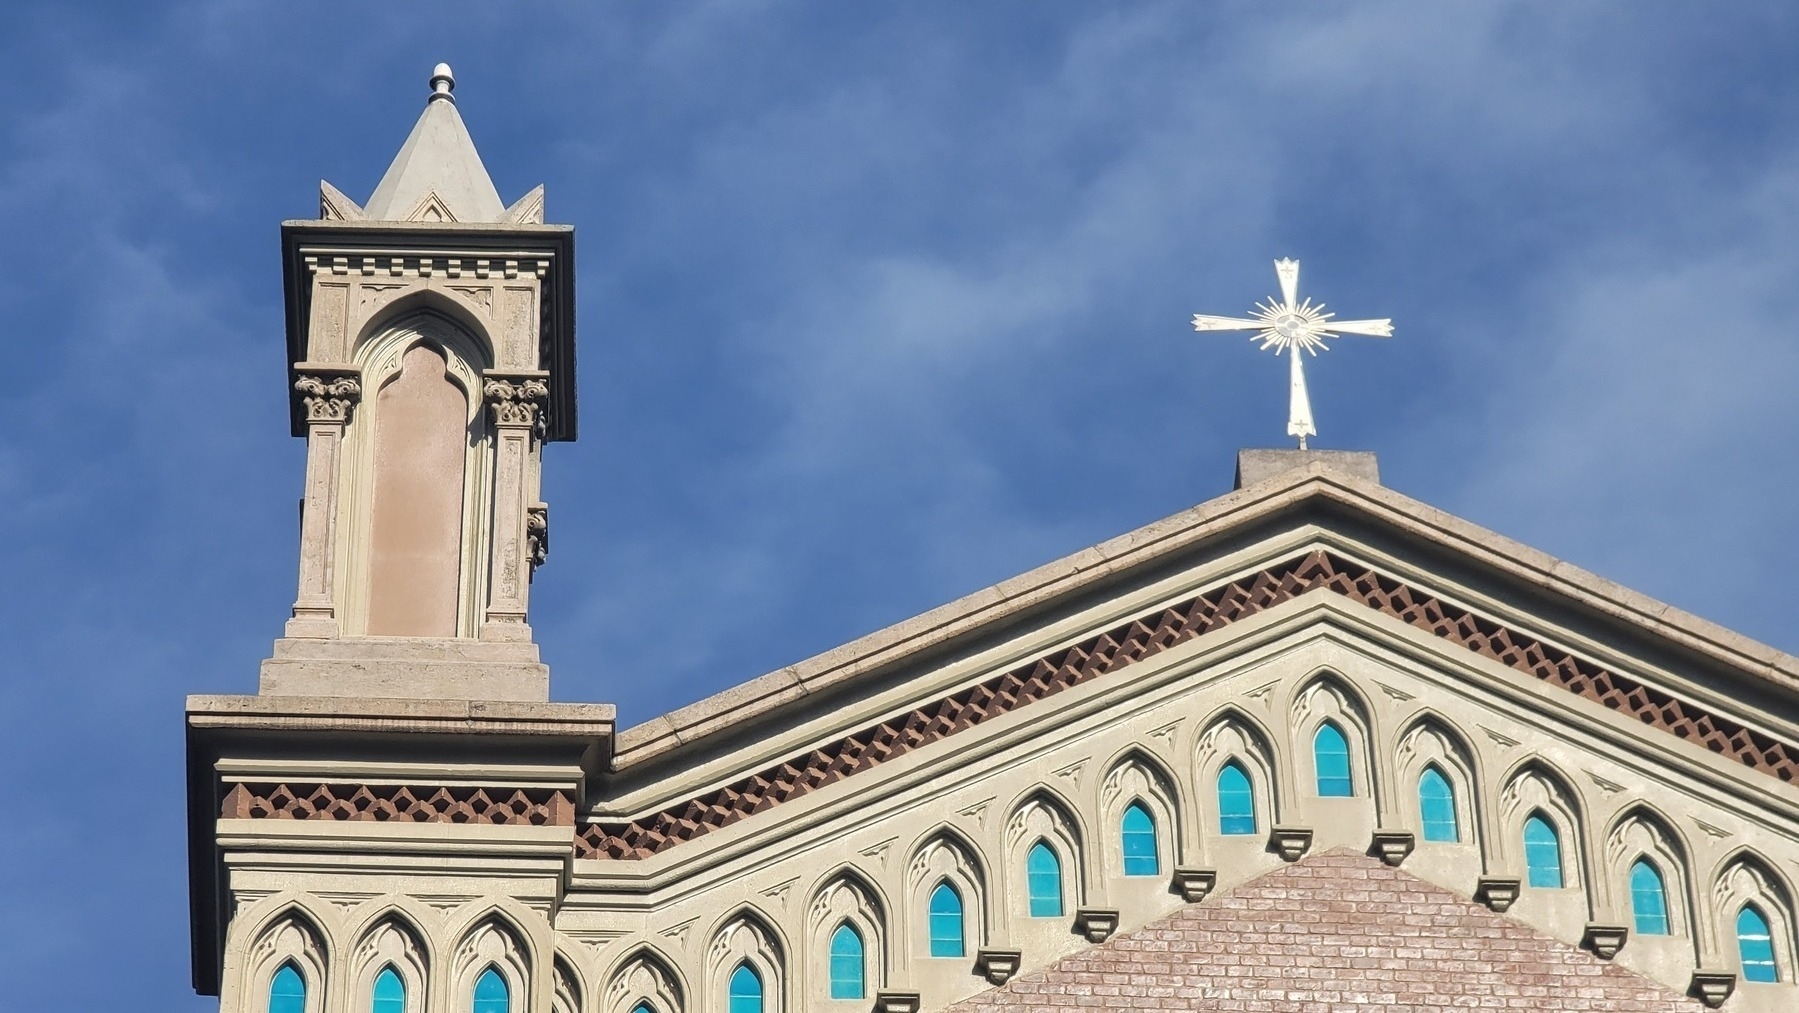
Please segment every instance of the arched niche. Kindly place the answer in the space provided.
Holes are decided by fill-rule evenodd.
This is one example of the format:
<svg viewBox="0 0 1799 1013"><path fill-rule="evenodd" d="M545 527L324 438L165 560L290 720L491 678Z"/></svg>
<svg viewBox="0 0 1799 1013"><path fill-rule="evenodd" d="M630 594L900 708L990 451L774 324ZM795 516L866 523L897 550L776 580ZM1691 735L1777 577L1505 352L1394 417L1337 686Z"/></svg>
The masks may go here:
<svg viewBox="0 0 1799 1013"><path fill-rule="evenodd" d="M353 949L350 988L354 1010L371 1010L375 980L385 968L391 968L403 983L405 995L405 1013L424 1013L428 1008L429 959L423 935L408 920L394 911L378 917L361 936Z"/></svg>
<svg viewBox="0 0 1799 1013"><path fill-rule="evenodd" d="M1124 877L1122 822L1126 809L1133 804L1141 806L1152 818L1156 834L1158 878L1162 880L1183 860L1180 850L1184 829L1179 818L1182 812L1173 776L1152 756L1133 748L1120 755L1108 768L1099 786L1100 842L1097 848L1105 877L1112 879Z"/></svg>
<svg viewBox="0 0 1799 1013"><path fill-rule="evenodd" d="M813 1007L830 1002L830 961L832 940L839 927L847 924L856 931L862 941L864 998L872 998L875 992L885 987L888 980L888 936L886 907L874 885L854 869L843 869L826 878L814 894L807 910L806 987Z"/></svg>
<svg viewBox="0 0 1799 1013"><path fill-rule="evenodd" d="M489 363L482 340L440 312L422 311L393 319L361 340L354 354L365 393L346 431L342 458L336 555L345 570L337 584L344 631L351 634L448 637L476 635L486 591L490 504L491 441L482 405L480 376Z"/></svg>
<svg viewBox="0 0 1799 1013"><path fill-rule="evenodd" d="M254 933L254 941L247 950L241 981L243 1009L263 1009L268 1002L273 979L283 966L291 966L300 974L305 986L305 1013L323 1013L326 1007L328 952L324 934L316 920L298 906L288 906L269 918Z"/></svg>
<svg viewBox="0 0 1799 1013"><path fill-rule="evenodd" d="M471 1008L477 980L489 969L496 971L505 982L512 1010L530 1009L532 960L524 935L503 916L495 913L482 918L466 932L456 946L449 976L451 1009L464 1010Z"/></svg>
<svg viewBox="0 0 1799 1013"><path fill-rule="evenodd" d="M1038 786L1022 797L1009 813L1005 826L1005 873L1003 877L1006 914L1014 926L1031 917L1027 869L1029 851L1040 842L1048 847L1056 859L1061 894L1060 905L1063 915L1070 916L1086 902L1085 875L1085 851L1081 829L1070 806L1045 786Z"/></svg>
<svg viewBox="0 0 1799 1013"><path fill-rule="evenodd" d="M1352 796L1376 801L1378 789L1372 744L1375 738L1369 709L1361 698L1333 673L1325 672L1315 676L1293 696L1289 724L1294 736L1295 775L1299 782L1298 793L1303 796L1318 796L1318 772L1316 766L1316 741L1321 729L1328 723L1343 736L1348 752Z"/></svg>
<svg viewBox="0 0 1799 1013"><path fill-rule="evenodd" d="M1794 905L1790 888L1769 863L1752 852L1743 849L1725 860L1714 877L1710 893L1711 913L1706 947L1716 954L1715 966L1731 968L1739 971L1739 982L1746 982L1738 933L1738 920L1746 906L1753 907L1767 927L1778 983L1791 987L1799 977L1799 953L1796 949Z"/></svg>
<svg viewBox="0 0 1799 1013"><path fill-rule="evenodd" d="M1245 841L1265 841L1270 831L1284 815L1277 755L1266 732L1250 718L1235 709L1228 709L1208 723L1198 737L1195 755L1197 793L1199 797L1203 837L1209 849L1215 849L1233 837L1222 832L1220 824L1221 814L1218 787L1220 775L1227 765L1234 764L1246 774L1251 785L1256 826L1255 833L1239 838Z"/></svg>
<svg viewBox="0 0 1799 1013"><path fill-rule="evenodd" d="M1646 862L1660 876L1666 908L1667 937L1691 939L1693 935L1692 884L1686 843L1666 818L1644 805L1636 805L1622 813L1607 832L1603 859L1610 917L1617 924L1632 926L1634 922L1631 881L1633 867L1640 861Z"/></svg>
<svg viewBox="0 0 1799 1013"><path fill-rule="evenodd" d="M658 1013L683 1013L685 989L671 962L654 950L644 947L631 953L615 967L607 982L603 1004L603 1013L631 1013L643 1003Z"/></svg>
<svg viewBox="0 0 1799 1013"><path fill-rule="evenodd" d="M958 894L962 909L964 944L968 956L987 944L989 929L987 914L987 877L973 845L960 835L947 828L941 828L926 837L913 852L906 869L906 936L910 959L925 958L930 953L929 914L931 896L939 884L948 883Z"/></svg>
<svg viewBox="0 0 1799 1013"><path fill-rule="evenodd" d="M757 913L746 909L727 918L714 934L707 951L707 982L711 993L707 1001L711 1008L723 1009L727 1008L731 978L740 966L749 966L762 983L763 1013L781 1013L788 1009L785 952L778 936L769 923Z"/></svg>

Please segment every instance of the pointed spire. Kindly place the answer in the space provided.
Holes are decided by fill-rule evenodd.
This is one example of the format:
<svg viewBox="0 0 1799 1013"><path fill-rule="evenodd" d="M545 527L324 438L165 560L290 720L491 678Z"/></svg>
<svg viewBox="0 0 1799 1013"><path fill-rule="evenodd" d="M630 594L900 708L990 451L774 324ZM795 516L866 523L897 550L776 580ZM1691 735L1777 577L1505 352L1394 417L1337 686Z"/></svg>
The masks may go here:
<svg viewBox="0 0 1799 1013"><path fill-rule="evenodd" d="M425 221L500 222L507 212L460 117L452 92L456 83L449 65L440 63L432 70L430 97L414 128L363 209L368 219L379 221Z"/></svg>

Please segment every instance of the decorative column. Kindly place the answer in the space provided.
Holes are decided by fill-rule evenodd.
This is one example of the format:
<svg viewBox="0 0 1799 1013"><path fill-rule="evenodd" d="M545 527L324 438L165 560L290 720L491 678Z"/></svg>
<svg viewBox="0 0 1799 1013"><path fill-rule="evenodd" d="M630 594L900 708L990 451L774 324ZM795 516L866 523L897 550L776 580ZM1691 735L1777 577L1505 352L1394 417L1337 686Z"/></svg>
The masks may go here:
<svg viewBox="0 0 1799 1013"><path fill-rule="evenodd" d="M532 458L546 430L549 393L547 372L498 373L490 371L484 375L484 392L495 433L493 481L491 570L488 601L480 631L482 640L519 641L531 638L527 621L529 581L532 570L547 547L547 509L534 509L535 490L530 487Z"/></svg>
<svg viewBox="0 0 1799 1013"><path fill-rule="evenodd" d="M342 442L353 408L362 394L359 373L354 366L297 363L294 387L307 424L308 446L301 529L298 595L285 636L330 639L341 635L335 611L334 556Z"/></svg>

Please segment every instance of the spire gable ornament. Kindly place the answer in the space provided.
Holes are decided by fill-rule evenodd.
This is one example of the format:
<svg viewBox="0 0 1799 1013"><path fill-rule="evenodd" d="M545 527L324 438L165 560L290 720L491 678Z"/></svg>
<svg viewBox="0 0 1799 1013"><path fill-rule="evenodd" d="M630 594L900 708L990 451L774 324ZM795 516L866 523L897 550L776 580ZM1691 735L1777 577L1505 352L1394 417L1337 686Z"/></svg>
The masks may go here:
<svg viewBox="0 0 1799 1013"><path fill-rule="evenodd" d="M1197 314L1191 319L1196 332L1242 330L1257 331L1250 339L1259 342L1262 350L1272 349L1277 356L1290 351L1290 407L1287 434L1297 438L1299 449L1307 450L1307 437L1317 435L1307 391L1301 352L1315 356L1320 350L1329 351L1328 340L1346 334L1379 337L1392 337L1391 319L1334 321L1334 313L1325 312L1324 304L1298 299L1299 261L1285 258L1274 262L1282 293L1280 303L1270 297L1255 306L1250 319Z"/></svg>

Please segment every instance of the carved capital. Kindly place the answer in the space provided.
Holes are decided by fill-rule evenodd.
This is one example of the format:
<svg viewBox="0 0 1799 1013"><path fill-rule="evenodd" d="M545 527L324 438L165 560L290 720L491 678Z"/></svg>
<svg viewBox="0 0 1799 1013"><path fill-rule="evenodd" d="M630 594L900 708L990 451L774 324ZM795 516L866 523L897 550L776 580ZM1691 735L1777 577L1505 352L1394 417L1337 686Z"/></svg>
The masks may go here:
<svg viewBox="0 0 1799 1013"><path fill-rule="evenodd" d="M294 390L300 395L307 422L347 422L353 407L361 397L361 384L355 375L322 373L299 373L294 383Z"/></svg>
<svg viewBox="0 0 1799 1013"><path fill-rule="evenodd" d="M1737 975L1732 971L1699 969L1693 973L1689 986L1688 994L1700 1000L1706 1007L1714 1009L1721 1007L1733 992Z"/></svg>
<svg viewBox="0 0 1799 1013"><path fill-rule="evenodd" d="M1415 835L1408 831L1375 831L1372 836L1369 854L1379 858L1389 866L1398 867L1415 848Z"/></svg>
<svg viewBox="0 0 1799 1013"><path fill-rule="evenodd" d="M1267 847L1269 851L1279 855L1284 861L1294 862L1304 855L1310 847L1313 837L1313 831L1308 828L1285 826L1276 826L1271 830Z"/></svg>
<svg viewBox="0 0 1799 1013"><path fill-rule="evenodd" d="M1179 895L1186 903L1199 903L1214 889L1216 882L1216 871L1208 868L1189 868L1175 868L1171 880L1171 892Z"/></svg>
<svg viewBox="0 0 1799 1013"><path fill-rule="evenodd" d="M491 413L493 423L497 426L529 427L541 437L546 429L549 392L547 379L540 376L508 376L488 375L484 380L483 393Z"/></svg>
<svg viewBox="0 0 1799 1013"><path fill-rule="evenodd" d="M1091 943L1102 943L1117 930L1119 922L1119 912L1115 909L1081 908L1076 911L1073 929L1076 933L1085 936Z"/></svg>
<svg viewBox="0 0 1799 1013"><path fill-rule="evenodd" d="M529 506L526 511L525 520L528 560L533 571L546 562L549 545L548 512L547 504L541 502Z"/></svg>

